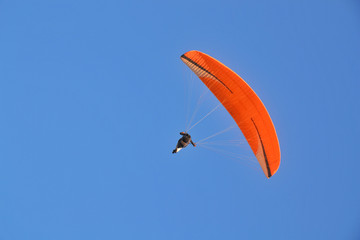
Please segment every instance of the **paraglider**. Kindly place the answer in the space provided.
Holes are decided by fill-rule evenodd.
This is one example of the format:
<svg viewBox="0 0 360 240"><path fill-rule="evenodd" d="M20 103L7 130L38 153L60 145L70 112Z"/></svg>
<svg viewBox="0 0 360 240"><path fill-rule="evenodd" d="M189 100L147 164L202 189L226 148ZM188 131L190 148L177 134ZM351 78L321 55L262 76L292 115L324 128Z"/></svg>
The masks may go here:
<svg viewBox="0 0 360 240"><path fill-rule="evenodd" d="M232 117L244 135L259 163L266 177L269 178L275 174L279 167L280 163L280 148L275 128L269 114L261 100L244 80L229 68L217 60L204 53L197 51L189 51L181 56L181 60L195 73L226 109Z"/></svg>
<svg viewBox="0 0 360 240"><path fill-rule="evenodd" d="M180 136L181 135L183 136L179 139L177 144L175 148L172 152L173 154L178 152L182 149L189 145L191 143L195 148L196 146L196 145L192 140L190 134L189 134L185 132L180 132Z"/></svg>

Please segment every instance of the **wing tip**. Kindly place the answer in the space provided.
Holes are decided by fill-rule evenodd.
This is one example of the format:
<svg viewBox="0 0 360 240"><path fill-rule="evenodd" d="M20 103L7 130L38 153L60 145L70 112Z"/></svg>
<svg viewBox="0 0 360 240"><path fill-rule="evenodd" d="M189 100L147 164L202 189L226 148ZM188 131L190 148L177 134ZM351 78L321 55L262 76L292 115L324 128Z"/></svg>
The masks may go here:
<svg viewBox="0 0 360 240"><path fill-rule="evenodd" d="M188 51L181 55L180 58L182 58L186 57L186 55L194 53L202 53L200 51L196 50L191 50L189 51Z"/></svg>
<svg viewBox="0 0 360 240"><path fill-rule="evenodd" d="M273 176L274 176L277 171L278 171L279 167L279 166L273 171L269 171L271 172L267 175L265 176L269 179Z"/></svg>

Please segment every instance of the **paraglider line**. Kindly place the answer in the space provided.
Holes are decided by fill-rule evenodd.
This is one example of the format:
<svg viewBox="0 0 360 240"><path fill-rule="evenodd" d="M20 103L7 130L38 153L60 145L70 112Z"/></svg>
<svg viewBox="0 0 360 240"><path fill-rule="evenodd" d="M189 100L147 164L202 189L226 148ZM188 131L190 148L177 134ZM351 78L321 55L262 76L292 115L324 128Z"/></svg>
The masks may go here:
<svg viewBox="0 0 360 240"><path fill-rule="evenodd" d="M228 127L228 128L214 134L210 136L205 138L198 141L197 144L200 144L207 140L219 135L226 132L235 127L236 126L232 126Z"/></svg>
<svg viewBox="0 0 360 240"><path fill-rule="evenodd" d="M201 119L188 129L187 132L189 131L198 124L211 114L213 112L221 105L221 103L219 104L207 114Z"/></svg>
<svg viewBox="0 0 360 240"><path fill-rule="evenodd" d="M194 111L190 119L190 121L187 121L186 129L188 129L189 126L191 126L191 124L193 121L200 107L201 102L202 104L202 100L210 91L210 90L208 87L201 95L198 100L195 106L196 106ZM213 83L211 83L209 87L216 83L216 81L213 81Z"/></svg>
<svg viewBox="0 0 360 240"><path fill-rule="evenodd" d="M236 161L244 164L249 167L258 172L260 172L260 170L252 165L252 163L256 163L253 161L249 161L242 157L238 154L229 152L228 151L224 151L219 149L213 148L203 145L199 146L203 148L204 148L222 155L224 155L228 157L233 160L242 160L240 161Z"/></svg>

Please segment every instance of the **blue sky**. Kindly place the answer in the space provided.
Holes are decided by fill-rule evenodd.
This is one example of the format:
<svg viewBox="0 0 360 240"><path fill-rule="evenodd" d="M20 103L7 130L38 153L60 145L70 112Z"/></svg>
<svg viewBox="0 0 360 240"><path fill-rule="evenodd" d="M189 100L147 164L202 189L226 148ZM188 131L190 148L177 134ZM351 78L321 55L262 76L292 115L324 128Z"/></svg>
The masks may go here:
<svg viewBox="0 0 360 240"><path fill-rule="evenodd" d="M264 1L90 1L0 0L0 7L0 218L0 240L27 239L167 239L360 239L360 196L359 177L360 159L358 154L360 103L358 96L360 68L360 5L358 1ZM187 112L194 109L198 97L204 91L199 80L192 76L179 57L188 50L200 50L218 59L238 73L258 94L268 109L277 131L282 155L280 170L269 180L262 173L246 142L237 149L240 160L199 147L185 149L175 156L171 152L185 126ZM225 109L219 109L191 131L195 142L233 124ZM206 100L201 106L195 121L218 103L208 94ZM244 140L238 129L226 133Z"/></svg>

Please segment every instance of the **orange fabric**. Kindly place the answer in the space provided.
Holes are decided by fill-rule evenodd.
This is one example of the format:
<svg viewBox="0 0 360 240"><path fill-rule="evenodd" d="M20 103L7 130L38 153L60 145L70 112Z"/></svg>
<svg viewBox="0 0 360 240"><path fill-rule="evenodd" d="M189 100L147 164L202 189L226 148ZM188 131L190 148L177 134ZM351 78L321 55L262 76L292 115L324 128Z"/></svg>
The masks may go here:
<svg viewBox="0 0 360 240"><path fill-rule="evenodd" d="M181 60L190 67L190 68L202 81L211 91L227 110L233 118L244 135L261 166L265 174L269 178L275 174L279 167L280 163L280 147L274 126L270 117L265 107L257 95L243 79L230 69L215 59L199 51L189 51L181 56Z"/></svg>

